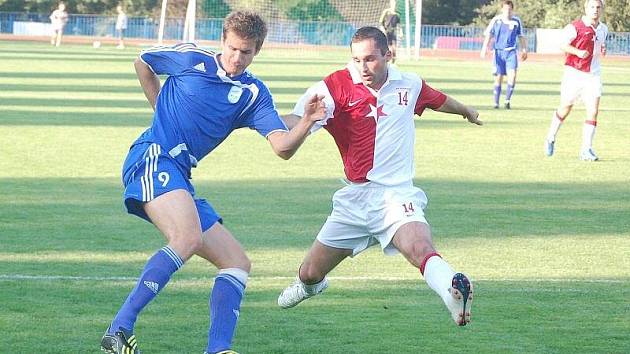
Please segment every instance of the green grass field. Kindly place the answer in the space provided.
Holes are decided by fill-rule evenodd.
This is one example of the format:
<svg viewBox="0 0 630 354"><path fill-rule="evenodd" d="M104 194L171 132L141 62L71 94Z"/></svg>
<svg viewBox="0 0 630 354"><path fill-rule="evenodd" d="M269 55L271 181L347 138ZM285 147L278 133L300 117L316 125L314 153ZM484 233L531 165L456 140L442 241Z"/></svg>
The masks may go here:
<svg viewBox="0 0 630 354"><path fill-rule="evenodd" d="M455 268L469 273L476 287L473 323L463 329L454 326L445 308L416 271L400 257L385 257L374 248L334 269L327 292L288 311L276 306L277 293L291 281L304 254L328 214L332 193L341 186L342 166L332 139L325 133L313 134L290 162L275 157L265 140L249 129L236 132L193 171L198 194L210 200L248 252L253 268L234 344L235 350L245 353L630 353L630 85L630 61L606 61L603 68L604 94L595 145L601 161L589 164L578 160L584 109L577 106L560 132L553 159L543 156L543 139L558 98L562 64L558 61L522 63L512 111L492 110L490 62L425 59L418 62L400 62L402 69L419 73L431 85L479 109L486 124L480 128L466 123L461 118L427 111L417 122L416 182L430 197L426 215L432 226L436 246ZM151 113L138 84L131 64L138 50L68 46L55 49L43 44L0 42L0 353L97 353L102 333L131 288L146 259L164 243L155 228L123 211L119 170L129 145L150 122ZM147 353L203 353L208 325L208 296L216 269L195 258L176 274L167 288L140 316L136 329L141 349ZM304 89L347 62L345 51L320 53L285 50L264 50L251 69L270 86L280 112L287 113Z"/></svg>

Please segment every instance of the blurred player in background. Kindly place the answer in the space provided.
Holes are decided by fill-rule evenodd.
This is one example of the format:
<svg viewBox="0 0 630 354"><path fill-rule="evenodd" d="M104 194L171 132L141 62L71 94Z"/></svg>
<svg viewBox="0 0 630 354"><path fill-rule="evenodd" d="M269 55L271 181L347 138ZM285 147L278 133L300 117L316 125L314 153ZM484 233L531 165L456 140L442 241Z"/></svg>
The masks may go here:
<svg viewBox="0 0 630 354"><path fill-rule="evenodd" d="M68 20L68 15L66 11L65 12L66 6L63 2L60 2L57 9L54 10L49 17L51 21L51 27L52 31L51 38L51 45L59 47L61 43L64 28Z"/></svg>
<svg viewBox="0 0 630 354"><path fill-rule="evenodd" d="M251 265L241 245L222 224L222 219L205 199L198 198L191 183L191 170L203 158L217 147L234 129L246 127L253 129L268 140L275 153L285 159L290 158L308 134L315 120L324 118L325 111L321 96L306 100L305 118L289 131L277 112L268 88L258 79L245 70L259 52L267 33L267 26L258 15L250 12L232 12L224 21L222 39L222 53L216 54L200 49L192 44L181 44L171 47L155 47L142 52L135 62L136 72L147 99L155 111L152 125L132 144L123 167L124 199L128 212L151 222L166 237L167 245L156 252L147 262L137 283L114 318L101 341L101 347L105 352L130 354L139 352L136 339L133 333L138 314L166 285L174 273L195 253L219 268L210 297L210 324L206 353L233 353L231 345ZM168 75L162 88L157 75Z"/></svg>
<svg viewBox="0 0 630 354"><path fill-rule="evenodd" d="M493 95L494 93L494 109L499 108L499 102L502 89L503 77L507 74L507 87L505 99L505 108L510 110L511 106L510 102L515 86L518 63L517 52L520 48L520 55L522 60L527 60L527 41L523 34L523 28L521 20L513 14L514 5L512 1L508 0L501 1L501 13L493 18L490 22L484 33L485 36L480 55L483 58L485 58L490 39L494 37L494 66L493 73L495 77ZM517 38L519 43L517 47Z"/></svg>
<svg viewBox="0 0 630 354"><path fill-rule="evenodd" d="M388 43L389 49L392 54L391 62L395 63L396 58L397 36L397 29L400 22L400 18L396 11L396 0L390 0L390 7L385 9L381 15L379 22L381 28L386 35Z"/></svg>
<svg viewBox="0 0 630 354"><path fill-rule="evenodd" d="M117 47L119 49L124 49L124 37L128 24L128 18L124 11L122 4L119 4L116 9L118 15L116 21L115 28L119 39Z"/></svg>
<svg viewBox="0 0 630 354"><path fill-rule="evenodd" d="M585 15L569 24L564 29L564 41L560 47L566 54L564 73L561 85L560 104L552 117L551 124L545 142L545 153L548 157L553 155L556 136L562 124L571 111L574 104L582 100L586 109L586 117L583 127L583 136L580 154L580 159L586 161L597 161L598 157L592 148L597 122L600 99L602 93L601 70L601 57L606 54L606 46L605 42L608 35L608 27L600 21L604 6L603 0L586 0L584 4Z"/></svg>
<svg viewBox="0 0 630 354"><path fill-rule="evenodd" d="M386 37L377 27L362 27L354 35L351 42L352 61L344 69L334 72L310 88L297 103L292 114L283 117L289 126L298 125L305 113L302 107L313 95L323 95L326 106L326 118L316 123L312 131L324 128L332 135L339 149L344 165L347 185L333 195L333 209L299 268L296 281L279 294L278 303L282 308L290 308L326 289L328 285L326 275L347 257L353 257L375 244L379 244L385 254L402 253L407 260L422 273L429 286L442 298L456 324L464 326L469 322L473 293L472 284L464 274L455 272L437 252L432 243L431 231L423 211L427 203L425 192L413 185L415 130L414 115L421 115L426 108L441 112L457 114L474 124L481 125L477 111L432 88L416 74L401 72L388 63L391 59Z"/></svg>

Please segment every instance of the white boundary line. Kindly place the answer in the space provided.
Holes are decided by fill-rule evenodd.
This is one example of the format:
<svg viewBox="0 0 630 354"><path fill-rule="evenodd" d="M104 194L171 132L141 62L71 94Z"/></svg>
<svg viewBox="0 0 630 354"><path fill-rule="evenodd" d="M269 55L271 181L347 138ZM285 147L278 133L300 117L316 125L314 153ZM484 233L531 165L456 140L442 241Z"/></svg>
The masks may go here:
<svg viewBox="0 0 630 354"><path fill-rule="evenodd" d="M55 275L36 275L14 274L0 274L0 281L15 281L19 280L36 281L137 281L138 278L133 277L113 276L77 276ZM543 278L531 279L529 278L517 279L474 278L473 281L504 282L545 282L560 283L564 282L575 283L592 283L613 284L628 283L628 281L612 279L600 279L550 278L549 279ZM392 282L421 280L421 278L399 277L379 277L357 276L333 276L328 279L335 280L360 281L372 280L375 281L385 281ZM249 278L254 281L277 280L294 280L295 276L253 276ZM174 280L174 283L178 282L193 281L207 281L214 277L202 278L199 277Z"/></svg>

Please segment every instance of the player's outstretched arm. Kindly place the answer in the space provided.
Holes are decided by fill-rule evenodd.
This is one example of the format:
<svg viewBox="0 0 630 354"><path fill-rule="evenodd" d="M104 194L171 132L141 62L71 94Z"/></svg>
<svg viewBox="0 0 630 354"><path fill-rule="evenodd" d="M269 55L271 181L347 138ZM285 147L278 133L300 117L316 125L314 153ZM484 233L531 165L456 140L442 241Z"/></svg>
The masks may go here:
<svg viewBox="0 0 630 354"><path fill-rule="evenodd" d="M275 153L282 158L287 160L293 156L309 134L312 126L317 121L325 118L326 114L325 106L323 100L324 96L320 95L314 95L305 102L304 116L300 120L297 116L291 115L287 115L290 117L287 125L291 126L289 132L275 132L269 135L268 139Z"/></svg>
<svg viewBox="0 0 630 354"><path fill-rule="evenodd" d="M484 123L478 119L479 115L476 109L469 106L467 106L448 96L446 100L436 111L447 113L456 114L460 115L471 123L478 125L482 125Z"/></svg>
<svg viewBox="0 0 630 354"><path fill-rule="evenodd" d="M300 116L293 114L288 114L284 115L280 115L285 124L290 129L292 129L297 125L301 118Z"/></svg>
<svg viewBox="0 0 630 354"><path fill-rule="evenodd" d="M138 79L147 99L151 106L154 111L155 109L156 102L160 89L160 83L159 79L155 73L151 69L151 68L138 57L135 59L134 64L135 70L137 74Z"/></svg>

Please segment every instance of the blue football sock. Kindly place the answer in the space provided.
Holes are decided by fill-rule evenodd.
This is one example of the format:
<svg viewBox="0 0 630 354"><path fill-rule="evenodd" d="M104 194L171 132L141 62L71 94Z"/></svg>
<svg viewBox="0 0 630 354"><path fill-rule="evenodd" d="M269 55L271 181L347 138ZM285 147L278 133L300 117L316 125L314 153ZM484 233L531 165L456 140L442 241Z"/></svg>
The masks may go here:
<svg viewBox="0 0 630 354"><path fill-rule="evenodd" d="M499 104L499 100L501 93L501 85L495 85L494 88L493 92L494 96L494 101L496 106L500 105Z"/></svg>
<svg viewBox="0 0 630 354"><path fill-rule="evenodd" d="M211 323L208 336L208 340L207 353L215 353L224 350L231 349L231 345L240 312L240 305L244 292L247 273L239 269L231 268L226 271L223 271L218 274L215 280L211 295L210 306L210 319ZM236 275L230 274L236 272Z"/></svg>
<svg viewBox="0 0 630 354"><path fill-rule="evenodd" d="M112 322L110 329L111 334L121 327L132 332L138 315L142 310L166 285L174 272L178 270L183 264L182 260L170 247L166 246L157 252L148 260L140 277L136 285L129 295Z"/></svg>
<svg viewBox="0 0 630 354"><path fill-rule="evenodd" d="M510 102L514 89L514 85L512 85L508 84L507 86L506 97L506 101Z"/></svg>

